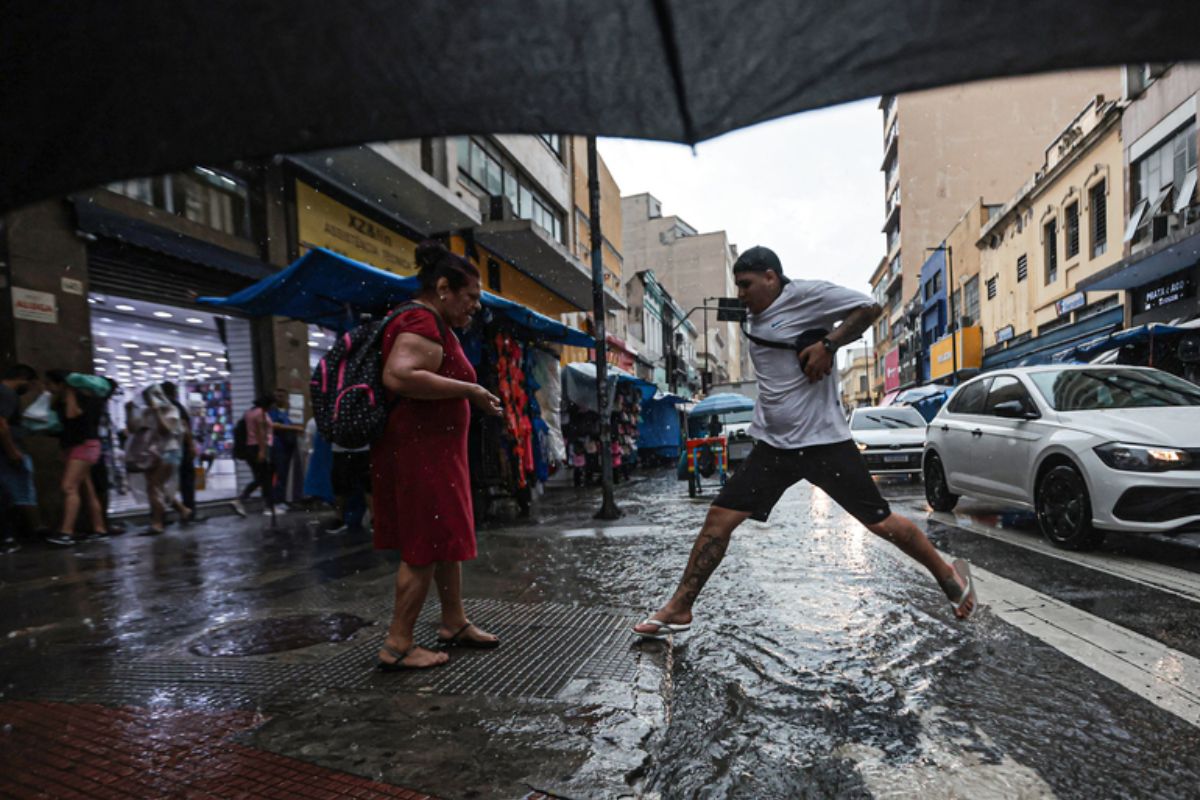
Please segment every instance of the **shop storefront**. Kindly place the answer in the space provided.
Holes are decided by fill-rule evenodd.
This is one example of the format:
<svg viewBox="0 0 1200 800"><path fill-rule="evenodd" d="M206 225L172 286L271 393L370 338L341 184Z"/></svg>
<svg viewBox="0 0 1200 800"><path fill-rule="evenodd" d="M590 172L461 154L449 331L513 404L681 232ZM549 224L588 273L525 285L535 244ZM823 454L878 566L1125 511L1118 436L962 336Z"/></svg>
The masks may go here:
<svg viewBox="0 0 1200 800"><path fill-rule="evenodd" d="M111 424L105 432L104 451L112 488L109 508L116 513L147 507L143 481L127 473L124 456L125 430L129 405L142 406L141 390L168 380L179 387L179 398L189 411L197 455L197 503L236 497L238 485L249 476L238 476L239 465L232 457L233 427L238 417L253 403L255 384L250 322L236 316L95 292L89 296L94 372L117 381L121 389L108 403L107 413Z"/></svg>

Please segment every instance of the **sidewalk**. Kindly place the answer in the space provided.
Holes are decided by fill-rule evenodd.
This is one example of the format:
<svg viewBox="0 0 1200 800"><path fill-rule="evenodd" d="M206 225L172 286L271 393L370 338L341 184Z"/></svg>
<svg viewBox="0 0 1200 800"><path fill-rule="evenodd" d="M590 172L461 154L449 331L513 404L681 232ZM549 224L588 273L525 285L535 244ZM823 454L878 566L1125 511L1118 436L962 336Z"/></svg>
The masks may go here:
<svg viewBox="0 0 1200 800"><path fill-rule="evenodd" d="M0 661L4 666L0 795L20 797L632 797L653 735L664 727L669 648L637 646L627 632L642 604L604 594L596 577L606 569L591 513L599 503L596 490L558 490L547 495L528 524L480 530L480 558L464 570L468 614L505 641L497 652L452 652L449 666L426 672L379 674L372 667L390 605L394 558L374 551L368 536L336 537L321 531L322 516L297 514L281 517L276 531L262 518L219 517L151 539L128 535L64 550L30 546L0 559ZM437 602L432 597L418 626L418 641L433 643ZM614 535L639 523L635 516L613 523ZM595 541L582 547L580 531Z"/></svg>

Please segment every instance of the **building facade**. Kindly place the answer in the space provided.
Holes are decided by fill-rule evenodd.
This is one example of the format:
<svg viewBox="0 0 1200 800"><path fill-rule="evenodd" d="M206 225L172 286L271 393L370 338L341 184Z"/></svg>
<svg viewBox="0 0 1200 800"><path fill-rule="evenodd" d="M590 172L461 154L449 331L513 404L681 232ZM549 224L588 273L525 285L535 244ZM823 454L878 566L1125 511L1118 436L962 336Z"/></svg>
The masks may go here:
<svg viewBox="0 0 1200 800"><path fill-rule="evenodd" d="M1122 297L1115 291L1083 291L1081 283L1119 260L1122 252L1115 239L1120 228L1108 220L1118 221L1125 202L1120 99L1095 98L1046 148L1044 161L1028 181L980 231L977 243L984 289L981 307L986 367L1005 366L1122 324Z"/></svg>
<svg viewBox="0 0 1200 800"><path fill-rule="evenodd" d="M743 334L737 323L716 320L714 298L736 297L731 270L737 253L724 231L701 233L677 216L663 216L660 202L648 193L621 198L624 227L625 265L629 276L648 270L653 272L656 280L676 301L702 333L696 356L703 370L709 377L704 384L738 382L750 379L751 374ZM713 311L703 311L707 299Z"/></svg>
<svg viewBox="0 0 1200 800"><path fill-rule="evenodd" d="M892 350L905 349L902 383L920 380L920 362L911 349L923 314L920 275L931 249L941 244L966 207L982 198L989 203L1012 195L1043 160L1044 145L1060 133L1082 105L1097 94L1117 98L1121 83L1120 69L1112 68L990 80L881 98L883 140L885 266L877 272L872 284L889 301L883 308L890 338L876 338L881 360Z"/></svg>

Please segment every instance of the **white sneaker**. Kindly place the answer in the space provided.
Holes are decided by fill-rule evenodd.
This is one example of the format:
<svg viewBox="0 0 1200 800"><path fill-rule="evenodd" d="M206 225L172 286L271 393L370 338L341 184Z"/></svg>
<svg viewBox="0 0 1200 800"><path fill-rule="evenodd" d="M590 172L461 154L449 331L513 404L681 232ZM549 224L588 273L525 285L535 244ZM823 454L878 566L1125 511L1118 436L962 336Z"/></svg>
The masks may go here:
<svg viewBox="0 0 1200 800"><path fill-rule="evenodd" d="M239 497L231 501L231 505L237 514L241 517L245 518L247 514L246 510Z"/></svg>

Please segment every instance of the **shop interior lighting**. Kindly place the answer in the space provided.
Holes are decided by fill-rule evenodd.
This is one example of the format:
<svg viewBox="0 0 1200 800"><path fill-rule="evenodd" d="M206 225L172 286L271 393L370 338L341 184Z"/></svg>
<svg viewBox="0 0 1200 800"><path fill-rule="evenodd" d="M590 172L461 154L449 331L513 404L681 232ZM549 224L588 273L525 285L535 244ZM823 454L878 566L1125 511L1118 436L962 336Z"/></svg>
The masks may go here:
<svg viewBox="0 0 1200 800"><path fill-rule="evenodd" d="M207 351L196 351L196 355L202 357L211 357L213 354Z"/></svg>
<svg viewBox="0 0 1200 800"><path fill-rule="evenodd" d="M114 322L115 321L111 318L106 317L102 317L100 321L104 323L108 323L110 324Z"/></svg>
<svg viewBox="0 0 1200 800"><path fill-rule="evenodd" d="M144 361L135 361L133 362L134 366L146 367L149 366L149 363Z"/></svg>
<svg viewBox="0 0 1200 800"><path fill-rule="evenodd" d="M310 340L306 342L309 347L319 347L320 343L316 341Z"/></svg>
<svg viewBox="0 0 1200 800"><path fill-rule="evenodd" d="M190 317L185 320L191 324L204 324L204 319L194 317Z"/></svg>
<svg viewBox="0 0 1200 800"><path fill-rule="evenodd" d="M122 347L129 349L138 349L142 347L140 344L132 342L123 342Z"/></svg>
<svg viewBox="0 0 1200 800"><path fill-rule="evenodd" d="M154 357L158 354L154 351L148 350L146 351L140 351L138 355L145 357Z"/></svg>
<svg viewBox="0 0 1200 800"><path fill-rule="evenodd" d="M118 355L115 357L117 360L126 361L130 361L132 360L130 356L124 355Z"/></svg>
<svg viewBox="0 0 1200 800"><path fill-rule="evenodd" d="M128 312L132 312L136 311L136 308L130 305L126 304L118 304L115 308L120 311Z"/></svg>
<svg viewBox="0 0 1200 800"><path fill-rule="evenodd" d="M106 372L106 368L102 366L96 366L98 367L94 367L94 371L98 373L102 373Z"/></svg>
<svg viewBox="0 0 1200 800"><path fill-rule="evenodd" d="M106 359L98 358L93 358L93 362L97 364L106 364L108 363Z"/></svg>
<svg viewBox="0 0 1200 800"><path fill-rule="evenodd" d="M153 316L163 319L168 319L173 317L173 314L169 312L160 310L153 312Z"/></svg>
<svg viewBox="0 0 1200 800"><path fill-rule="evenodd" d="M171 347L160 347L158 351L165 353L174 353L176 352L175 348Z"/></svg>
<svg viewBox="0 0 1200 800"><path fill-rule="evenodd" d="M156 364L169 364L173 363L170 360L166 359L160 359L162 358L154 360Z"/></svg>
<svg viewBox="0 0 1200 800"><path fill-rule="evenodd" d="M196 359L194 355L183 353L185 354L179 354L179 358L187 360L191 360Z"/></svg>
<svg viewBox="0 0 1200 800"><path fill-rule="evenodd" d="M106 353L110 353L114 352L113 348L105 347L97 347L94 349L98 352Z"/></svg>
<svg viewBox="0 0 1200 800"><path fill-rule="evenodd" d="M96 304L98 301L94 298L89 297L88 299L88 303L91 304Z"/></svg>

